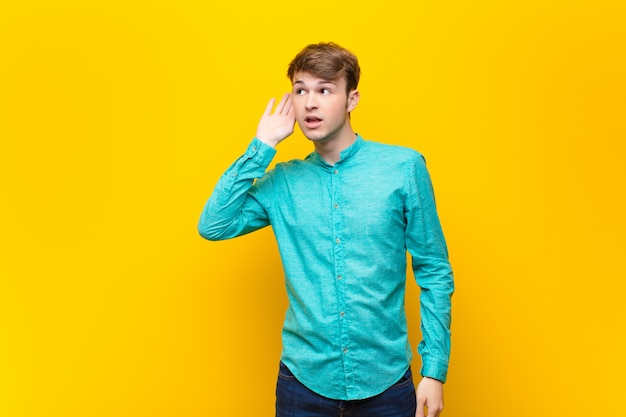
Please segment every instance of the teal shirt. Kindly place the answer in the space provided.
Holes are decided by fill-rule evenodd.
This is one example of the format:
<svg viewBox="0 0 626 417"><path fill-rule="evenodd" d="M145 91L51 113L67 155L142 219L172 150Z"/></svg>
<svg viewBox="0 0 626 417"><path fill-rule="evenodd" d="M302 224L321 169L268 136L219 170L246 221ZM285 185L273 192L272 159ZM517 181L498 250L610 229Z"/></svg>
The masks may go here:
<svg viewBox="0 0 626 417"><path fill-rule="evenodd" d="M210 240L228 239L271 225L276 236L283 265L289 303L282 332L283 348L281 358L298 380L310 389L328 398L347 400L363 399L379 394L399 380L408 368L412 358L412 350L408 340L404 302L405 294L407 250L410 254L415 277L420 288L421 329L423 338L418 347L422 360L421 374L445 382L450 351L451 297L454 287L446 245L436 210L433 191L423 157L415 150L368 141L357 135L355 143L341 153L340 160L331 166L315 151L305 158L277 164L274 169L266 172L276 150L255 138L246 151L222 176L205 207L198 226L201 235Z"/></svg>

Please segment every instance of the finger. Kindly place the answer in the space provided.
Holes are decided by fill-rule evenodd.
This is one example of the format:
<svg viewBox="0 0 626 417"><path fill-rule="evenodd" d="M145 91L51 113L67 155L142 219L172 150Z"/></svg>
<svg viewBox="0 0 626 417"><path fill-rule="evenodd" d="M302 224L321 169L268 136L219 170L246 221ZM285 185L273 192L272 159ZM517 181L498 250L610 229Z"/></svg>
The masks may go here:
<svg viewBox="0 0 626 417"><path fill-rule="evenodd" d="M271 98L268 103L264 112L264 115L270 115L275 102L275 99L273 98Z"/></svg>
<svg viewBox="0 0 626 417"><path fill-rule="evenodd" d="M424 417L424 412L425 402L422 400L418 398L417 404L416 417Z"/></svg>
<svg viewBox="0 0 626 417"><path fill-rule="evenodd" d="M432 407L427 407L428 411L427 417L438 417L441 413L442 409L440 407L436 407L434 406Z"/></svg>
<svg viewBox="0 0 626 417"><path fill-rule="evenodd" d="M440 412L433 410L432 411L429 407L427 417L438 417L440 413Z"/></svg>
<svg viewBox="0 0 626 417"><path fill-rule="evenodd" d="M289 96L285 105L285 113L289 116L293 115L293 103L290 93Z"/></svg>
<svg viewBox="0 0 626 417"><path fill-rule="evenodd" d="M290 100L290 94L286 93L285 93L281 99L276 109L276 114L283 114L285 107Z"/></svg>

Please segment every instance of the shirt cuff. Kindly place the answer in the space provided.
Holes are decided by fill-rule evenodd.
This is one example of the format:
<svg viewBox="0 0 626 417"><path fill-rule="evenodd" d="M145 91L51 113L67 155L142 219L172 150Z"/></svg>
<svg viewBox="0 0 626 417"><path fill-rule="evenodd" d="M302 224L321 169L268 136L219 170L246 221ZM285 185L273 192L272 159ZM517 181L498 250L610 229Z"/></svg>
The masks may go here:
<svg viewBox="0 0 626 417"><path fill-rule="evenodd" d="M447 377L448 364L440 361L424 360L421 368L420 373L423 377L427 377L435 379L443 383L447 382L446 381Z"/></svg>
<svg viewBox="0 0 626 417"><path fill-rule="evenodd" d="M268 166L276 153L276 149L266 144L257 138L255 137L250 144L246 150L245 155L260 165Z"/></svg>

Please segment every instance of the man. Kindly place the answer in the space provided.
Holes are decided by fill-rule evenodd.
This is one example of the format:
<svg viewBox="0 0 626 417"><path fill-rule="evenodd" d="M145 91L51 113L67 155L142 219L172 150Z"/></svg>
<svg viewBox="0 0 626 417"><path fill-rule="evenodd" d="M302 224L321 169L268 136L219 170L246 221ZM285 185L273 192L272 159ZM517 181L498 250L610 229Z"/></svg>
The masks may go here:
<svg viewBox="0 0 626 417"><path fill-rule="evenodd" d="M443 407L443 385L447 374L450 344L450 301L454 285L445 242L437 215L430 179L422 155L410 149L367 141L351 129L350 114L359 102L358 85L360 70L357 58L349 51L333 43L321 43L305 47L289 65L288 76L292 83L292 92L284 95L272 113L276 101L270 100L259 123L255 137L244 154L222 176L205 207L199 223L199 233L208 240L229 239L272 224L280 250L289 302L283 329L283 347L277 385L276 417L349 415L355 417L423 417L426 407L429 417L438 416ZM404 303L407 249L411 256L414 273L420 289L422 341L417 348L422 357L422 379L415 392L410 366L412 351L408 341ZM276 152L275 147L293 133L295 121L314 147L314 151L304 159L277 164L273 170L266 170Z"/></svg>

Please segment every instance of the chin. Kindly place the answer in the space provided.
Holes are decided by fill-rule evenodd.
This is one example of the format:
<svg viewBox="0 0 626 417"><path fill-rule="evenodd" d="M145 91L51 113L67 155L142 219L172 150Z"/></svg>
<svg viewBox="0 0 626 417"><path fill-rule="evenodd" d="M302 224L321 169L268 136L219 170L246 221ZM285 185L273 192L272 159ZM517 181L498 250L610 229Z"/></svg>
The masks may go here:
<svg viewBox="0 0 626 417"><path fill-rule="evenodd" d="M321 132L305 132L304 134L306 138L312 141L317 142L322 142L326 140L327 136Z"/></svg>

